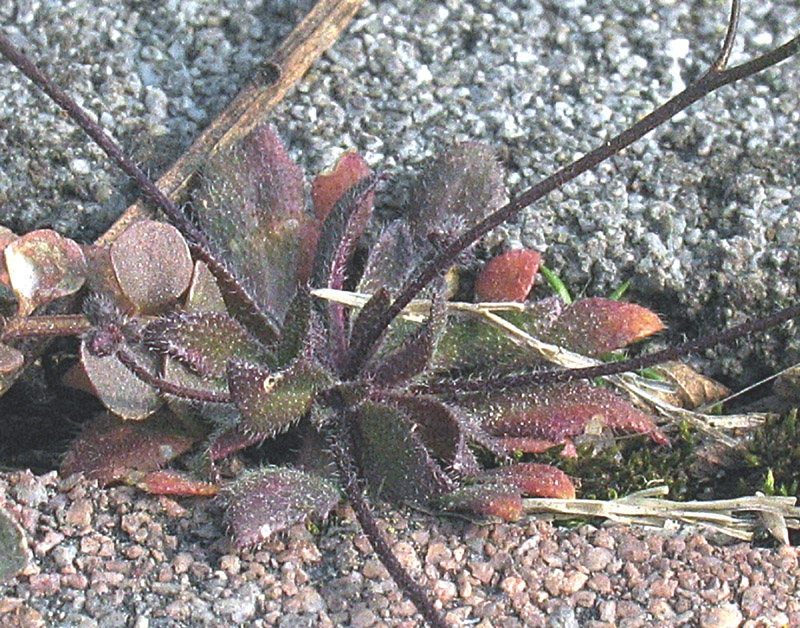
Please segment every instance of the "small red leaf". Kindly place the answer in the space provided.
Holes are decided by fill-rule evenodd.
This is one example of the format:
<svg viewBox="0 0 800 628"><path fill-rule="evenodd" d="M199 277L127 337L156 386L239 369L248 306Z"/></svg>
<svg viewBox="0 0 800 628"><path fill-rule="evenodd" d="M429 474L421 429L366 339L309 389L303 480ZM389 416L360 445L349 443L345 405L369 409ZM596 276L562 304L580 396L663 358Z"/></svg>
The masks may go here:
<svg viewBox="0 0 800 628"><path fill-rule="evenodd" d="M574 499L576 495L575 487L569 477L562 471L549 465L533 463L519 463L485 471L478 481L487 481L491 483L502 482L516 487L524 494L535 496L568 499Z"/></svg>
<svg viewBox="0 0 800 628"><path fill-rule="evenodd" d="M37 307L58 298L76 293L83 285L86 277L86 261L80 246L72 240L63 237L51 230L44 229L31 232L9 243L4 250L5 264L12 288L19 302L19 315L27 316Z"/></svg>
<svg viewBox="0 0 800 628"><path fill-rule="evenodd" d="M480 302L523 302L532 288L541 262L541 254L532 250L522 249L508 251L490 260L476 279L475 288L476 299Z"/></svg>
<svg viewBox="0 0 800 628"><path fill-rule="evenodd" d="M142 490L155 495L170 495L211 497L217 494L218 488L215 484L198 480L185 473L170 469L166 469L145 473L138 471L129 471L124 479L126 483L132 484Z"/></svg>
<svg viewBox="0 0 800 628"><path fill-rule="evenodd" d="M491 484L476 484L462 487L445 496L439 500L439 504L447 510L466 511L483 515L497 517L507 521L518 521L523 514L523 507L519 488L502 483L493 483Z"/></svg>
<svg viewBox="0 0 800 628"><path fill-rule="evenodd" d="M664 325L655 313L639 305L602 298L585 298L566 308L554 325L546 334L547 338L554 343L587 356L597 356L621 348L664 329Z"/></svg>
<svg viewBox="0 0 800 628"><path fill-rule="evenodd" d="M139 311L147 313L155 312L172 303L188 289L193 273L193 264L186 241L176 228L168 224L150 220L142 220L128 227L111 246L111 259L116 277L123 292Z"/></svg>

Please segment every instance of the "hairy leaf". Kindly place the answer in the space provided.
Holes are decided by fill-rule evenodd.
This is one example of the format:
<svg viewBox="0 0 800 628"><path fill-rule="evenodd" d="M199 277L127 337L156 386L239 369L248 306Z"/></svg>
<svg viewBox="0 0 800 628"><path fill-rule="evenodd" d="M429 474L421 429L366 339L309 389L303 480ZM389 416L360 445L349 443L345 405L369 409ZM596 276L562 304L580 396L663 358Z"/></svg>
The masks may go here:
<svg viewBox="0 0 800 628"><path fill-rule="evenodd" d="M371 490L392 501L424 502L438 497L453 489L452 483L441 467L431 456L408 414L399 404L370 402L361 405L355 413L355 424L357 429L359 464Z"/></svg>
<svg viewBox="0 0 800 628"><path fill-rule="evenodd" d="M226 519L235 542L240 547L256 544L265 540L275 533L283 530L310 517L324 518L339 500L339 493L332 484L318 476L290 468L267 467L256 471L251 471L225 487L221 493L227 504Z"/></svg>
<svg viewBox="0 0 800 628"><path fill-rule="evenodd" d="M485 429L490 435L501 438L512 438L518 449L535 452L536 443L553 446L570 442L573 437L583 434L589 425L630 431L647 434L653 441L668 445L668 441L649 416L609 390L583 382L572 382L565 384L539 386L531 390L522 391L518 390L494 391L487 394L471 395L465 400L478 415ZM525 446L525 439L530 439L530 447Z"/></svg>
<svg viewBox="0 0 800 628"><path fill-rule="evenodd" d="M185 303L186 309L192 311L203 311L226 312L227 310L223 296L218 286L216 281L205 263L197 261L194 266L192 278L187 295Z"/></svg>
<svg viewBox="0 0 800 628"><path fill-rule="evenodd" d="M484 144L473 142L463 142L428 161L421 174L414 183L407 216L415 235L424 241L433 236L446 235L473 225L501 206L505 197L504 173L492 149Z"/></svg>
<svg viewBox="0 0 800 628"><path fill-rule="evenodd" d="M31 232L9 243L4 249L5 265L11 286L19 302L19 315L26 316L32 313L37 307L58 298L73 294L83 286L86 278L86 262L80 246L72 240L63 237L51 230L45 229Z"/></svg>
<svg viewBox="0 0 800 628"><path fill-rule="evenodd" d="M231 317L221 312L180 312L163 316L152 323L144 330L144 341L148 346L177 359L199 374L213 378L221 378L225 376L227 363L232 360L257 362L264 357L265 351L257 340L250 335L244 327Z"/></svg>
<svg viewBox="0 0 800 628"><path fill-rule="evenodd" d="M242 422L239 427L246 434L253 433L269 437L286 429L301 418L310 408L317 391L330 382L327 373L304 357L300 357L286 369L276 372L251 364L235 360L228 363L228 382L233 400L242 415Z"/></svg>
<svg viewBox="0 0 800 628"><path fill-rule="evenodd" d="M405 382L424 371L429 365L446 321L446 315L441 299L434 299L429 317L417 331L409 336L397 350L387 355L379 356L374 362L366 367L367 377L371 378L377 386L391 387Z"/></svg>
<svg viewBox="0 0 800 628"><path fill-rule="evenodd" d="M663 323L655 313L639 305L602 298L584 298L567 307L550 330L546 332L546 340L587 356L598 356L623 347L664 329Z"/></svg>
<svg viewBox="0 0 800 628"><path fill-rule="evenodd" d="M119 286L138 311L145 313L154 313L175 302L189 287L193 272L193 264L186 241L176 228L168 224L150 220L143 220L133 224L120 235L110 248L111 261Z"/></svg>
<svg viewBox="0 0 800 628"><path fill-rule="evenodd" d="M110 414L102 414L85 425L78 436L71 444L61 464L60 472L64 477L80 472L103 485L127 480L131 471L148 472L158 470L170 461L190 449L197 440L197 436L181 428L179 422L167 411L163 411L143 421L126 421Z"/></svg>
<svg viewBox="0 0 800 628"><path fill-rule="evenodd" d="M434 457L441 463L448 472L462 478L471 477L477 474L479 470L478 463L467 445L462 423L465 418L457 416L459 411L430 396L397 395L389 398L410 418L413 430L430 453Z"/></svg>
<svg viewBox="0 0 800 628"><path fill-rule="evenodd" d="M400 288L410 272L422 258L413 239L408 223L404 220L396 220L389 224L380 234L376 242L370 249L366 265L357 290L365 293L374 295L381 289L392 291Z"/></svg>
<svg viewBox="0 0 800 628"><path fill-rule="evenodd" d="M478 276L475 283L475 297L478 302L502 302L507 301L524 302L533 286L541 261L541 255L534 250L510 250L490 260Z"/></svg>
<svg viewBox="0 0 800 628"><path fill-rule="evenodd" d="M516 342L504 332L471 315L455 314L448 317L448 324L437 346L437 350L432 363L433 369L441 371L456 369L467 371L484 371L495 372L500 368L507 370L541 365L541 356ZM535 337L542 337L562 312L563 304L556 298L548 298L527 305L524 311L503 312L503 317L523 331Z"/></svg>
<svg viewBox="0 0 800 628"><path fill-rule="evenodd" d="M316 219L305 211L302 172L291 160L276 132L269 124L258 127L229 152L215 156L204 170L204 184L197 196L198 217L206 233L223 255L233 272L251 291L262 309L281 322L295 289L305 237L315 232Z"/></svg>

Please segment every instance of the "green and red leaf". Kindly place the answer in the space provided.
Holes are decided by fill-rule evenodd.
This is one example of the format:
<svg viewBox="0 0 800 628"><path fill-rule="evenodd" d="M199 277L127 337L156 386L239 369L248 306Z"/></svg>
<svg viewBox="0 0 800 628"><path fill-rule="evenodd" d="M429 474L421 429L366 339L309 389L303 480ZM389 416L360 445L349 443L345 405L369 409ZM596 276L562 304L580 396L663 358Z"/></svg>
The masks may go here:
<svg viewBox="0 0 800 628"><path fill-rule="evenodd" d="M286 429L297 421L310 409L316 393L330 381L326 372L302 356L286 369L279 371L275 371L248 363L234 360L228 363L227 373L229 389L234 403L241 413L242 421L239 427L244 434L260 434L268 438Z"/></svg>
<svg viewBox="0 0 800 628"><path fill-rule="evenodd" d="M259 343L241 324L225 313L209 311L199 312L177 312L161 317L149 325L144 331L144 340L147 346L174 358L187 366L195 373L212 378L225 378L227 365L230 360L249 361L257 362L265 357L266 350Z"/></svg>
<svg viewBox="0 0 800 628"><path fill-rule="evenodd" d="M145 473L158 470L178 456L190 450L199 436L183 429L173 415L166 410L143 421L125 421L111 414L103 414L87 423L70 446L62 462L60 471L64 477L80 471L89 478L95 479L102 485L126 481L133 471Z"/></svg>
<svg viewBox="0 0 800 628"><path fill-rule="evenodd" d="M564 384L538 386L529 391L510 390L479 395L471 395L468 402L481 421L484 429L492 436L501 439L511 439L515 449L532 452L542 451L539 446L569 444L573 438L583 434L589 426L599 426L645 434L659 444L668 444L668 440L653 422L650 416L610 390L583 382L572 382Z"/></svg>
<svg viewBox="0 0 800 628"><path fill-rule="evenodd" d="M205 184L196 199L199 207L197 214L203 228L238 280L248 286L261 308L279 322L283 319L287 307L295 290L306 239L316 232L317 221L305 208L302 171L289 157L278 135L270 125L264 124L253 131L233 149L212 159L203 172Z"/></svg>
<svg viewBox="0 0 800 628"><path fill-rule="evenodd" d="M358 462L371 491L395 502L409 501L418 503L434 499L452 490L452 482L439 464L431 456L407 411L400 404L368 402L362 404L355 413L355 423L357 427L357 442Z"/></svg>

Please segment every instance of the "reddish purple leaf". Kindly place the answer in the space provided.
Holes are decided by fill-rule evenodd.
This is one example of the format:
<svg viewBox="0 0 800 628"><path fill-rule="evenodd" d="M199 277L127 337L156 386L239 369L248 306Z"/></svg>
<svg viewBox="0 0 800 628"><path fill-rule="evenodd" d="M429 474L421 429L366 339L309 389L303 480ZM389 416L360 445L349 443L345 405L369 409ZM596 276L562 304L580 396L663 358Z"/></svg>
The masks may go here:
<svg viewBox="0 0 800 628"><path fill-rule="evenodd" d="M516 487L524 494L533 496L569 499L574 499L576 495L575 487L569 477L562 471L549 465L533 463L518 463L485 471L477 480L481 482L494 483L500 482Z"/></svg>
<svg viewBox="0 0 800 628"><path fill-rule="evenodd" d="M32 313L37 307L58 298L73 294L83 286L86 278L86 261L81 248L76 242L61 236L50 229L33 231L7 244L4 249L5 265L11 286L19 302L19 315L26 316Z"/></svg>
<svg viewBox="0 0 800 628"><path fill-rule="evenodd" d="M110 414L103 414L86 424L79 435L71 444L62 462L60 471L64 477L80 472L104 485L125 480L131 471L149 472L157 470L192 447L197 437L179 428L179 423L170 413L165 411L139 422L125 421Z"/></svg>
<svg viewBox="0 0 800 628"><path fill-rule="evenodd" d="M404 395L391 397L392 401L407 414L413 425L413 429L432 456L442 463L448 472L462 478L470 477L478 473L479 469L478 463L467 445L461 419L456 414L457 410L432 397Z"/></svg>
<svg viewBox="0 0 800 628"><path fill-rule="evenodd" d="M312 183L311 196L317 218L321 221L325 219L339 199L361 179L366 177L372 172L361 155L354 151L348 151L341 156L332 170L318 175ZM374 198L374 191L363 201L372 205Z"/></svg>
<svg viewBox="0 0 800 628"><path fill-rule="evenodd" d="M175 302L189 287L193 272L193 264L186 241L176 228L168 224L150 220L144 220L135 223L126 229L112 245L110 251L111 261L119 286L138 311L145 313L154 313Z"/></svg>
<svg viewBox="0 0 800 628"><path fill-rule="evenodd" d="M664 325L655 313L639 305L601 298L587 298L578 301L566 308L552 328L546 332L546 338L554 343L586 356L597 356L621 348L664 329Z"/></svg>
<svg viewBox="0 0 800 628"><path fill-rule="evenodd" d="M508 251L490 260L476 279L475 288L475 294L477 302L524 302L533 286L541 261L541 255L536 251L524 249Z"/></svg>
<svg viewBox="0 0 800 628"><path fill-rule="evenodd" d="M646 434L654 441L666 445L668 441L649 416L609 390L583 382L541 386L528 391L504 391L472 396L473 408L480 416L485 430L494 437L517 439L517 445L525 444L518 439L532 439L532 445L544 441L554 444L569 443L573 437L583 434L590 424Z"/></svg>
<svg viewBox="0 0 800 628"><path fill-rule="evenodd" d="M335 487L321 477L290 468L267 467L247 474L224 488L221 493L227 503L226 518L235 542L240 547L256 544L265 540L273 534L311 517L320 519L325 517L340 499Z"/></svg>
<svg viewBox="0 0 800 628"><path fill-rule="evenodd" d="M477 514L500 518L506 521L517 521L523 516L523 507L520 490L508 484L501 483L472 484L459 488L438 500L439 505L447 510L471 512Z"/></svg>

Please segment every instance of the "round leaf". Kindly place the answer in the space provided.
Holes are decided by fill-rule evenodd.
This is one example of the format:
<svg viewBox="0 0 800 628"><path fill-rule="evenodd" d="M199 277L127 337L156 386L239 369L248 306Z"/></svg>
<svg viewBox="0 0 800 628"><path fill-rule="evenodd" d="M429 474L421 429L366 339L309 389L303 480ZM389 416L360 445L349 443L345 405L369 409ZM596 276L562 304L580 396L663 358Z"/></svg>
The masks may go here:
<svg viewBox="0 0 800 628"><path fill-rule="evenodd" d="M175 301L189 286L193 272L193 265L186 241L176 228L168 224L149 220L143 220L132 225L115 241L111 248L111 260L118 282L126 297L142 312L154 312Z"/></svg>

